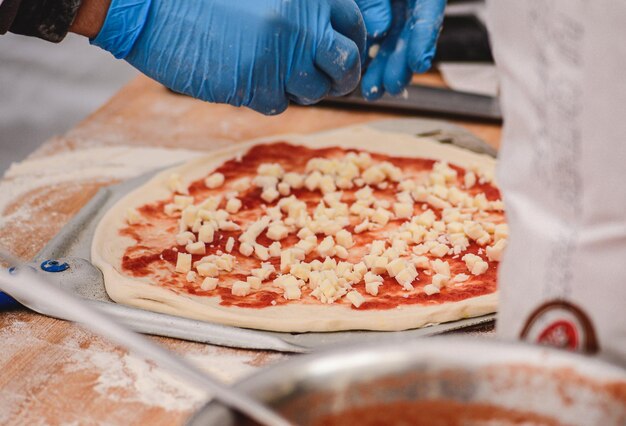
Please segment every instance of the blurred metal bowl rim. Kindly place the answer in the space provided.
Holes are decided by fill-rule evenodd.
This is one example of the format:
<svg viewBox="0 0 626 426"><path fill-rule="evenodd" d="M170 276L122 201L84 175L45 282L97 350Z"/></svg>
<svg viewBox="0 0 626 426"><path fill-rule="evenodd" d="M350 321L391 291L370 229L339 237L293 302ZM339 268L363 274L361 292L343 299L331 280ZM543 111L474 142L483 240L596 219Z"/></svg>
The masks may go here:
<svg viewBox="0 0 626 426"><path fill-rule="evenodd" d="M478 368L502 365L525 365L546 368L568 367L585 376L599 381L626 382L626 369L598 359L562 350L519 342L500 341L483 337L455 336L439 336L409 341L397 337L391 336L374 343L337 345L331 348L310 354L298 355L284 362L270 366L236 383L235 388L250 395L258 395L262 392L280 386L281 393L287 392L297 384L305 383L316 375L341 374L347 375L355 369L364 376L368 371L363 367L375 365L382 367L385 373L392 373L420 363L427 363L431 366L462 367ZM209 401L188 420L187 426L199 426L201 415L212 410L224 410L223 406L215 401ZM380 363L375 364L371 361L375 358ZM266 401L272 398L261 398Z"/></svg>

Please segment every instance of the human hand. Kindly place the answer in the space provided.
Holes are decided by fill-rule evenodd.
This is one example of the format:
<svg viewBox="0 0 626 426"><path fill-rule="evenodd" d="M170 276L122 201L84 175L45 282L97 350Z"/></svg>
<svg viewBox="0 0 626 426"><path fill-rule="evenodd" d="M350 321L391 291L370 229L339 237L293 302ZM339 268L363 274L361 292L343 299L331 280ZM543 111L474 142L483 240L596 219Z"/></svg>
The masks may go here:
<svg viewBox="0 0 626 426"><path fill-rule="evenodd" d="M353 0L192 0L185 1L167 0L112 0L104 25L92 43L126 60L142 72L175 91L208 101L248 107L265 114L278 114L287 108L289 99L301 104L313 104L328 95L342 95L350 92L357 86L361 73L361 58L364 54L366 41L365 26L359 11Z"/></svg>
<svg viewBox="0 0 626 426"><path fill-rule="evenodd" d="M369 43L380 43L379 51L369 65L361 82L363 96L369 100L376 100L386 92L395 95L399 95L410 81L413 73L421 73L427 71L431 66L435 52L437 40L443 20L446 0L355 0L361 10L367 29Z"/></svg>

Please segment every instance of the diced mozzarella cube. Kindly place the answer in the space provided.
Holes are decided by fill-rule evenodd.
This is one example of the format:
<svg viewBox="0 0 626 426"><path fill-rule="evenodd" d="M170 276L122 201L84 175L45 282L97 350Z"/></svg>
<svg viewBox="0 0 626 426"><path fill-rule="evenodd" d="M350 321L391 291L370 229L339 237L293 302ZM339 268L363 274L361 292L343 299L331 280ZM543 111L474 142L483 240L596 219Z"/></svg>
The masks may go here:
<svg viewBox="0 0 626 426"><path fill-rule="evenodd" d="M194 197L190 196L179 195L175 195L174 198L174 204L183 209L188 206L193 204L194 202Z"/></svg>
<svg viewBox="0 0 626 426"><path fill-rule="evenodd" d="M307 227L304 227L300 229L297 234L297 237L302 240L307 238L308 237L316 235Z"/></svg>
<svg viewBox="0 0 626 426"><path fill-rule="evenodd" d="M430 228L436 219L436 215L435 214L432 210L428 209L429 210L426 210L418 216L415 220L415 222L419 225L421 225Z"/></svg>
<svg viewBox="0 0 626 426"><path fill-rule="evenodd" d="M177 192L183 194L189 193L187 192L185 187L184 189L183 186L181 178L179 174L173 173L168 176L167 183L168 189L173 192ZM182 191L180 190L183 189Z"/></svg>
<svg viewBox="0 0 626 426"><path fill-rule="evenodd" d="M335 243L334 239L330 236L326 236L328 237L324 238L317 248L318 253L321 257L332 256L334 255L335 251L334 249Z"/></svg>
<svg viewBox="0 0 626 426"><path fill-rule="evenodd" d="M447 231L449 234L458 233L464 233L463 224L459 222L451 222L447 224Z"/></svg>
<svg viewBox="0 0 626 426"><path fill-rule="evenodd" d="M364 181L367 185L374 185L383 182L386 178L386 174L379 165L375 165L368 168L363 172L361 176Z"/></svg>
<svg viewBox="0 0 626 426"><path fill-rule="evenodd" d="M176 212L181 210L178 206L172 203L170 203L165 205L163 210L166 215L169 216L173 216Z"/></svg>
<svg viewBox="0 0 626 426"><path fill-rule="evenodd" d="M384 281L382 277L382 276L375 274L372 272L366 272L364 276L364 279L365 283L374 282L378 282L382 283Z"/></svg>
<svg viewBox="0 0 626 426"><path fill-rule="evenodd" d="M251 289L258 290L261 288L262 281L260 278L253 276L247 276L246 281L249 285Z"/></svg>
<svg viewBox="0 0 626 426"><path fill-rule="evenodd" d="M177 258L177 262L176 264L175 271L179 273L185 273L185 274L191 270L192 256L191 254L185 253L178 253Z"/></svg>
<svg viewBox="0 0 626 426"><path fill-rule="evenodd" d="M476 262L483 260L478 256L470 253L463 255L462 260L465 262L468 269L471 270Z"/></svg>
<svg viewBox="0 0 626 426"><path fill-rule="evenodd" d="M444 233L446 230L446 224L442 221L435 221L434 223L433 221L432 229L438 232L439 233Z"/></svg>
<svg viewBox="0 0 626 426"><path fill-rule="evenodd" d="M240 228L238 224L234 222L225 220L221 220L218 224L219 229L225 231L236 231L240 230Z"/></svg>
<svg viewBox="0 0 626 426"><path fill-rule="evenodd" d="M221 270L231 272L234 266L235 260L235 259L232 255L226 254L224 254L216 258L215 262L219 270L220 269Z"/></svg>
<svg viewBox="0 0 626 426"><path fill-rule="evenodd" d="M188 253L193 254L202 255L206 253L206 247L204 242L200 241L194 243L190 243L186 245L185 249Z"/></svg>
<svg viewBox="0 0 626 426"><path fill-rule="evenodd" d="M289 185L291 188L298 189L302 188L304 185L304 176L298 173L291 172L287 172L283 177L283 182Z"/></svg>
<svg viewBox="0 0 626 426"><path fill-rule="evenodd" d="M297 263L290 266L290 274L304 281L308 281L311 271L311 265L306 263Z"/></svg>
<svg viewBox="0 0 626 426"><path fill-rule="evenodd" d="M247 257L251 256L254 251L254 247L250 244L246 242L242 242L239 247L239 251L242 255Z"/></svg>
<svg viewBox="0 0 626 426"><path fill-rule="evenodd" d="M471 271L470 272L474 275L480 275L486 272L488 268L488 263L482 260L475 263Z"/></svg>
<svg viewBox="0 0 626 426"><path fill-rule="evenodd" d="M416 184L415 180L409 179L403 179L398 185L398 189L404 192L409 192L415 188Z"/></svg>
<svg viewBox="0 0 626 426"><path fill-rule="evenodd" d="M319 186L320 182L322 178L322 174L318 171L314 171L308 175L305 179L304 181L304 185L309 191L313 191L317 189Z"/></svg>
<svg viewBox="0 0 626 426"><path fill-rule="evenodd" d="M437 273L432 278L432 284L437 287L440 288L445 287L449 280L449 275L445 275Z"/></svg>
<svg viewBox="0 0 626 426"><path fill-rule="evenodd" d="M187 282L195 282L197 276L196 272L192 271L188 271L190 272L187 272L186 279Z"/></svg>
<svg viewBox="0 0 626 426"><path fill-rule="evenodd" d="M346 294L346 298L352 303L352 305L358 308L365 302L365 299L358 291L355 290L351 291Z"/></svg>
<svg viewBox="0 0 626 426"><path fill-rule="evenodd" d="M268 216L264 216L253 223L243 232L239 238L239 241L248 243L253 244L256 242L256 238L266 229L270 222L270 218Z"/></svg>
<svg viewBox="0 0 626 426"><path fill-rule="evenodd" d="M373 260L373 262L371 268L370 268L373 273L378 274L386 272L387 265L389 260L387 257L383 256L376 256Z"/></svg>
<svg viewBox="0 0 626 426"><path fill-rule="evenodd" d="M462 259L465 262L468 269L473 275L479 275L485 272L488 268L487 262L483 261L480 257L473 254L467 253L469 254L464 255Z"/></svg>
<svg viewBox="0 0 626 426"><path fill-rule="evenodd" d="M289 195L291 193L291 189L289 185L288 184L284 182L280 182L277 186L278 191L280 195L285 197Z"/></svg>
<svg viewBox="0 0 626 426"><path fill-rule="evenodd" d="M269 188L273 188L275 189L279 181L277 177L271 176L267 176L257 175L253 180L253 184L257 187L264 189Z"/></svg>
<svg viewBox="0 0 626 426"><path fill-rule="evenodd" d="M236 213L240 210L242 206L242 202L240 199L236 198L232 198L227 201L226 206L226 211L232 214Z"/></svg>
<svg viewBox="0 0 626 426"><path fill-rule="evenodd" d="M267 203L271 203L277 199L280 195L278 191L277 191L275 187L267 187L265 188L264 188L261 194L261 198Z"/></svg>
<svg viewBox="0 0 626 426"><path fill-rule="evenodd" d="M428 257L424 256L412 256L411 259L412 263L414 264L416 268L424 269L428 269L430 266L430 262Z"/></svg>
<svg viewBox="0 0 626 426"><path fill-rule="evenodd" d="M267 237L272 240L278 241L284 239L289 233L289 229L280 222L276 222L271 224L268 228L267 233Z"/></svg>
<svg viewBox="0 0 626 426"><path fill-rule="evenodd" d="M434 172L429 174L429 179L432 185L445 185L446 179L445 175L441 173L437 172Z"/></svg>
<svg viewBox="0 0 626 426"><path fill-rule="evenodd" d="M434 195L430 194L426 197L426 202L434 207L439 209L443 209L451 207L450 203Z"/></svg>
<svg viewBox="0 0 626 426"><path fill-rule="evenodd" d="M415 245L412 249L412 252L419 256L423 255L429 252L429 251L431 247L429 245L425 244L417 244L419 245Z"/></svg>
<svg viewBox="0 0 626 426"><path fill-rule="evenodd" d="M272 176L277 178L281 178L284 174L284 170L282 166L278 163L261 163L257 169L257 174L263 176Z"/></svg>
<svg viewBox="0 0 626 426"><path fill-rule="evenodd" d="M430 265L433 270L438 274L444 275L445 276L450 277L450 266L448 262L447 261L443 261L440 259L436 259L432 261Z"/></svg>
<svg viewBox="0 0 626 426"><path fill-rule="evenodd" d="M382 282L376 281L370 281L372 282L367 282L365 285L366 292L374 296L377 296L379 292L379 288L382 284Z"/></svg>
<svg viewBox="0 0 626 426"><path fill-rule="evenodd" d="M447 182L455 182L457 175L457 171L450 167L447 162L438 162L433 165L433 171L442 174Z"/></svg>
<svg viewBox="0 0 626 426"><path fill-rule="evenodd" d="M254 247L254 253L256 257L263 261L264 261L268 260L270 256L268 248L265 247L259 244L255 244Z"/></svg>
<svg viewBox="0 0 626 426"><path fill-rule="evenodd" d="M344 247L339 245L335 245L334 250L334 255L342 259L346 259L349 257L349 253L347 249Z"/></svg>
<svg viewBox="0 0 626 426"><path fill-rule="evenodd" d="M440 293L440 288L432 284L428 284L424 286L424 293L429 296L435 294Z"/></svg>
<svg viewBox="0 0 626 426"><path fill-rule="evenodd" d="M397 259L392 260L386 265L386 269L389 276L394 277L402 270L406 267L406 261L400 258L395 258Z"/></svg>
<svg viewBox="0 0 626 426"><path fill-rule="evenodd" d="M486 247L486 255L490 261L500 261L504 250L507 244L507 239L499 239L494 245Z"/></svg>
<svg viewBox="0 0 626 426"><path fill-rule="evenodd" d="M412 282L417 278L418 274L417 270L415 268L412 264L408 264L406 267L395 276L396 281L401 285L407 290L413 289Z"/></svg>
<svg viewBox="0 0 626 426"><path fill-rule="evenodd" d="M504 207L504 202L501 200L496 200L494 201L490 201L489 204L489 209L491 210L500 211L504 211L505 205Z"/></svg>
<svg viewBox="0 0 626 426"><path fill-rule="evenodd" d="M177 234L175 238L177 245L185 245L195 242L196 240L195 234L191 232L187 231Z"/></svg>
<svg viewBox="0 0 626 426"><path fill-rule="evenodd" d="M281 247L280 243L277 241L275 241L267 247L267 250L271 258L272 257L280 257Z"/></svg>
<svg viewBox="0 0 626 426"><path fill-rule="evenodd" d="M475 173L471 171L467 171L464 176L464 187L468 189L473 187L476 183L476 177Z"/></svg>
<svg viewBox="0 0 626 426"><path fill-rule="evenodd" d="M239 296L241 297L246 296L251 293L251 288L250 284L244 281L235 281L232 286L231 293L235 296Z"/></svg>
<svg viewBox="0 0 626 426"><path fill-rule="evenodd" d="M470 278L469 275L462 273L456 275L453 280L456 283L461 283L466 281Z"/></svg>
<svg viewBox="0 0 626 426"><path fill-rule="evenodd" d="M364 219L361 223L357 224L354 228L354 232L358 234L366 231L371 230L371 225L368 219Z"/></svg>
<svg viewBox="0 0 626 426"><path fill-rule="evenodd" d="M220 173L214 173L210 175L205 179L205 186L210 189L214 189L219 187L223 185L225 180L224 174Z"/></svg>
<svg viewBox="0 0 626 426"><path fill-rule="evenodd" d="M393 204L393 208L394 212L396 218L410 218L413 214L413 204L406 203L402 203L398 202Z"/></svg>
<svg viewBox="0 0 626 426"><path fill-rule="evenodd" d="M386 241L384 240L374 240L370 245L369 254L373 255L378 256L383 254L386 248Z"/></svg>
<svg viewBox="0 0 626 426"><path fill-rule="evenodd" d="M336 243L342 246L347 249L351 248L354 244L353 237L352 239L352 234L348 231L344 229L342 229L335 234L335 237Z"/></svg>
<svg viewBox="0 0 626 426"><path fill-rule="evenodd" d="M371 221L378 224L382 226L385 226L389 221L391 216L390 212L383 208L379 207L380 208L377 208L374 214L370 217Z"/></svg>
<svg viewBox="0 0 626 426"><path fill-rule="evenodd" d="M231 253L234 247L235 241L233 237L229 237L225 245L225 248L226 252Z"/></svg>
<svg viewBox="0 0 626 426"><path fill-rule="evenodd" d="M283 297L288 300L293 300L300 299L301 295L301 290L298 286L294 286L292 285L290 286L285 286L284 290Z"/></svg>
<svg viewBox="0 0 626 426"><path fill-rule="evenodd" d="M479 209L480 210L487 210L489 207L489 203L484 193L478 193L473 199L473 206Z"/></svg>
<svg viewBox="0 0 626 426"><path fill-rule="evenodd" d="M435 246L430 249L430 253L437 257L441 257L445 256L448 252L449 251L449 247L445 244L441 243L437 243Z"/></svg>
<svg viewBox="0 0 626 426"><path fill-rule="evenodd" d="M297 260L295 257L295 253L293 249L286 249L281 252L280 257L280 268L282 273L288 272L290 268Z"/></svg>
<svg viewBox="0 0 626 426"><path fill-rule="evenodd" d="M300 240L294 247L301 249L307 254L311 253L316 247L317 245L317 237L313 236L308 237L305 239Z"/></svg>
<svg viewBox="0 0 626 426"><path fill-rule="evenodd" d="M365 186L359 190L355 192L355 196L357 200L371 201L372 202L374 201L373 196L373 191L371 187L369 186Z"/></svg>
<svg viewBox="0 0 626 426"><path fill-rule="evenodd" d="M417 186L411 190L411 195L415 201L420 202L425 202L427 197L428 197L429 193L426 187L422 185Z"/></svg>
<svg viewBox="0 0 626 426"><path fill-rule="evenodd" d="M331 175L323 175L319 182L319 188L323 194L326 194L335 192L337 188L335 184L334 179Z"/></svg>
<svg viewBox="0 0 626 426"><path fill-rule="evenodd" d="M252 276L258 278L262 281L264 281L268 279L272 273L273 271L268 269L262 268L255 268L251 270L251 272Z"/></svg>
<svg viewBox="0 0 626 426"><path fill-rule="evenodd" d="M218 280L217 278L209 277L205 277L200 287L201 289L205 291L209 291L213 290L217 288Z"/></svg>
<svg viewBox="0 0 626 426"><path fill-rule="evenodd" d="M246 177L238 179L234 183L233 181L232 187L235 191L242 192L243 192L249 189L251 184L251 179L247 177Z"/></svg>
<svg viewBox="0 0 626 426"><path fill-rule="evenodd" d="M476 240L482 236L485 231L479 223L471 221L466 221L463 226L464 231L466 235L470 238L474 240Z"/></svg>
<svg viewBox="0 0 626 426"><path fill-rule="evenodd" d="M508 225L506 224L499 224L495 226L494 235L494 241L497 242L502 239L507 239L509 235L508 229Z"/></svg>
<svg viewBox="0 0 626 426"><path fill-rule="evenodd" d="M211 262L204 262L204 263L197 264L196 269L201 276L208 277L217 277L219 274L219 270L216 264L215 264Z"/></svg>

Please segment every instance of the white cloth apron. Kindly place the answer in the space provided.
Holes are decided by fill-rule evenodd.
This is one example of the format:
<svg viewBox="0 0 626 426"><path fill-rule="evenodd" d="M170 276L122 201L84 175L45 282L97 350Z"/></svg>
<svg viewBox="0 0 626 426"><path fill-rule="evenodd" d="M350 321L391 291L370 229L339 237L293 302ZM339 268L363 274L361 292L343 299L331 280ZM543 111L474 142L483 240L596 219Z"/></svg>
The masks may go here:
<svg viewBox="0 0 626 426"><path fill-rule="evenodd" d="M499 336L506 339L523 339L596 354L611 361L626 365L626 25L626 3L609 0L489 0L488 7L490 32L501 80L502 103L505 125L497 178L504 194L510 228L510 242L500 268L501 302L497 328Z"/></svg>

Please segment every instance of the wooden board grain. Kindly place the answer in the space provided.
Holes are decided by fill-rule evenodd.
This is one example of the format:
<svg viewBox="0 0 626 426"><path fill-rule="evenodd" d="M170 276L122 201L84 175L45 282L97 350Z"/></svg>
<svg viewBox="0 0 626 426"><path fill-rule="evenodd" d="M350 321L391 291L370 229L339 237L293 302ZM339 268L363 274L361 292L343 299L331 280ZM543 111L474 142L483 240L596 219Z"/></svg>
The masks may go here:
<svg viewBox="0 0 626 426"><path fill-rule="evenodd" d="M192 409L181 402L168 408L147 402L137 387L139 382L159 377L160 371L128 370L131 360L126 352L69 323L19 310L0 314L0 369L0 424L16 425L29 424L144 424L181 424ZM130 83L101 108L65 135L50 140L34 153L32 157L41 157L55 153L95 147L123 145L180 148L208 151L253 138L282 133L309 133L352 124L400 117L386 112L342 109L338 107L290 107L286 113L275 117L264 117L252 111L223 105L213 105L171 93L160 85L144 77L139 77ZM0 245L9 248L23 259L29 259L85 204L102 185L112 183L113 179L76 181L71 185L45 185L22 194L0 212L0 227ZM256 368L279 360L282 356L269 353L216 348L200 344L161 338L153 338L158 342L181 354L214 360L215 372L228 379L236 361L240 373L244 367ZM455 121L497 148L500 138L500 126L493 124L481 124Z"/></svg>

